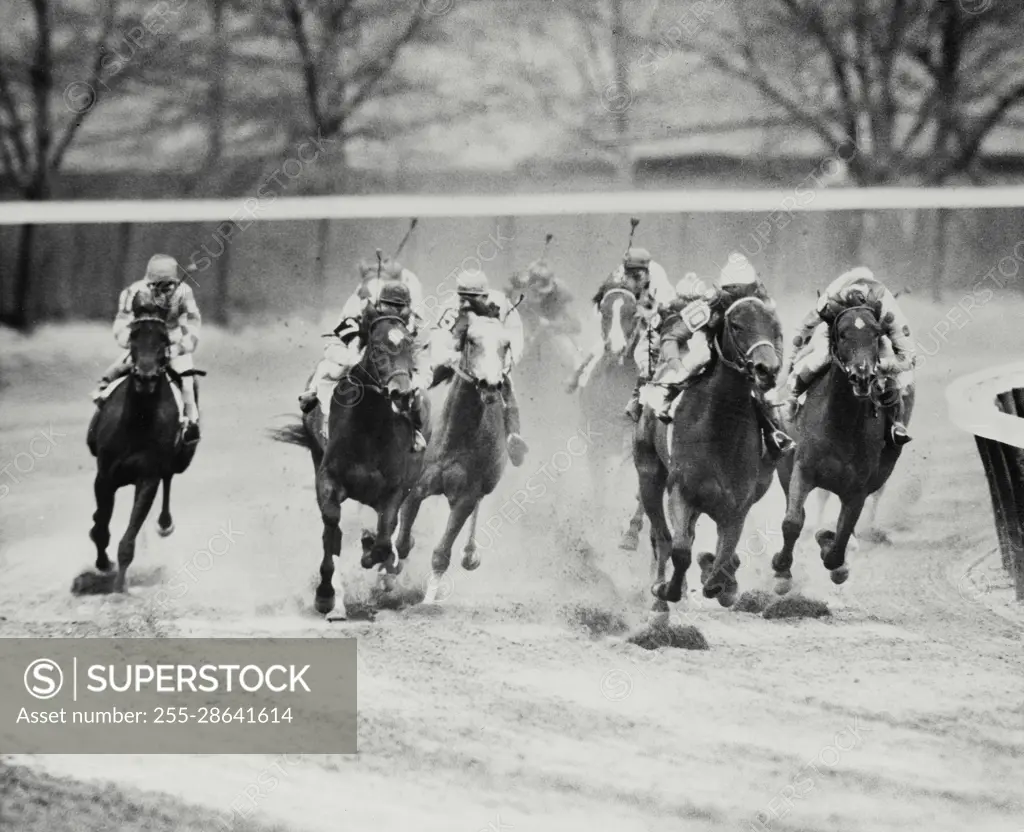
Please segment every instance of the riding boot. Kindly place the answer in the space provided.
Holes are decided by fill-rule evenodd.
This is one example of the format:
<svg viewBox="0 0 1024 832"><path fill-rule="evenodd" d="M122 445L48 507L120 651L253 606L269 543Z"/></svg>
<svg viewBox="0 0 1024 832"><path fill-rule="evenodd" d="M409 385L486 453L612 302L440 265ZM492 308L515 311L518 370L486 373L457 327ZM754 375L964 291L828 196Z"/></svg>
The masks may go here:
<svg viewBox="0 0 1024 832"><path fill-rule="evenodd" d="M640 394L641 388L645 381L644 377L640 376L637 380L631 396L625 408L625 413L634 423L638 423L642 414L643 406L640 401Z"/></svg>
<svg viewBox="0 0 1024 832"><path fill-rule="evenodd" d="M527 444L520 434L520 416L518 403L516 399L510 377L506 374L502 388L502 395L504 406L504 419L508 453L510 460L515 467L521 466L529 449Z"/></svg>
<svg viewBox="0 0 1024 832"><path fill-rule="evenodd" d="M195 396L194 376L184 376L182 380L182 395L185 414L186 424L183 438L185 442L194 442L200 439L198 407Z"/></svg>
<svg viewBox="0 0 1024 832"><path fill-rule="evenodd" d="M655 408L655 412L659 420L664 424L670 424L673 420L672 412L680 391L667 387L662 386L662 397L659 407Z"/></svg>
<svg viewBox="0 0 1024 832"><path fill-rule="evenodd" d="M409 412L410 420L414 431L412 448L413 452L419 453L426 449L427 443L423 433L423 429L425 424L425 410L422 390L417 390L414 391L410 401Z"/></svg>
<svg viewBox="0 0 1024 832"><path fill-rule="evenodd" d="M904 423L905 415L905 408L903 396L900 394L897 404L890 409L891 417L891 423L887 439L893 446L899 447L912 441Z"/></svg>
<svg viewBox="0 0 1024 832"><path fill-rule="evenodd" d="M771 458L776 459L780 456L791 452L795 447L795 441L783 431L781 425L776 418L774 408L761 396L754 394L755 409L766 447Z"/></svg>

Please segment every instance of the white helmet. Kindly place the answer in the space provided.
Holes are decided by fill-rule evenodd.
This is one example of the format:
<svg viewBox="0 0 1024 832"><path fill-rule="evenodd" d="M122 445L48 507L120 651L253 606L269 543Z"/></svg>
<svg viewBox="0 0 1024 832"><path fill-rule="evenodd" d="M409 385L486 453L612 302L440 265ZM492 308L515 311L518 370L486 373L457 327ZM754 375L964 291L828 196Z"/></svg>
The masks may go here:
<svg viewBox="0 0 1024 832"><path fill-rule="evenodd" d="M875 280L873 273L869 268L863 266L859 266L849 270L841 275L841 279L844 283L847 281L853 282L859 280Z"/></svg>
<svg viewBox="0 0 1024 832"><path fill-rule="evenodd" d="M729 255L727 264L720 270L719 283L722 287L730 285L749 285L757 282L757 275L754 268L746 257L740 253L734 252Z"/></svg>

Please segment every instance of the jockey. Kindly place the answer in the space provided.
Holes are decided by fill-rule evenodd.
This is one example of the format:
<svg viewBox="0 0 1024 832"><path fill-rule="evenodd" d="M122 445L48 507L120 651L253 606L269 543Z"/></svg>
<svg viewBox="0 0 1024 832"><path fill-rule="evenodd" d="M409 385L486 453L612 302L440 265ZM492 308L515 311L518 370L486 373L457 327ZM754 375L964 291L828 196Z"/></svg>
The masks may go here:
<svg viewBox="0 0 1024 832"><path fill-rule="evenodd" d="M636 297L638 311L644 323L644 330L661 305L669 304L676 295L664 268L651 258L650 254L645 248L631 247L625 253L622 264L612 272L591 300L598 311L605 292L612 287L621 286L627 289ZM590 371L603 354L605 347L603 334L600 334L586 357L566 384L567 392L572 393L579 387L581 379ZM640 344L644 344L647 338L641 337Z"/></svg>
<svg viewBox="0 0 1024 832"><path fill-rule="evenodd" d="M627 407L627 412L634 421L639 421L642 399L649 404L663 423L671 423L677 388L706 367L712 356L711 350L712 334L720 324L725 309L740 297L751 296L769 299L752 266L743 254L733 253L720 273L719 289L708 287L691 272L678 287L679 297L668 305L658 331L657 367L651 381L635 392ZM793 448L794 442L780 428L768 403L755 396L760 418L768 429L763 431L766 442L773 454L785 453Z"/></svg>
<svg viewBox="0 0 1024 832"><path fill-rule="evenodd" d="M359 317L367 301L375 302L382 287L389 283L400 283L408 287L412 301L412 309L419 310L423 296L422 287L417 275L397 261L386 258L375 263L363 260L357 266L360 277L360 284L346 302L342 310L342 318Z"/></svg>
<svg viewBox="0 0 1024 832"><path fill-rule="evenodd" d="M197 349L201 318L191 287L181 281L181 270L175 258L164 254L156 254L148 261L145 276L122 291L119 300L118 311L113 324L113 333L118 346L127 351L129 342L130 326L134 319L134 303L137 297L144 305L156 307L166 322L171 343L169 367L179 374L194 367L192 354ZM198 413L193 375L181 378L182 397L186 419L184 439L189 442L199 439ZM106 370L91 398L100 405L111 382L131 372L131 352L127 352Z"/></svg>
<svg viewBox="0 0 1024 832"><path fill-rule="evenodd" d="M502 319L510 337L511 345L501 391L503 404L507 449L510 460L515 467L521 466L529 449L527 444L520 434L520 413L510 375L511 368L521 358L524 347L522 320L504 292L489 289L487 276L481 271L464 271L456 275L457 308L445 310L438 325L452 334L445 346L446 356L439 362L435 372L434 383L439 383L457 364L465 331L468 324L467 313L472 312L479 316Z"/></svg>
<svg viewBox="0 0 1024 832"><path fill-rule="evenodd" d="M798 398L805 393L814 379L827 368L830 361L830 327L839 311L852 306L865 305L877 308L882 331L879 371L894 380L899 399L894 409L888 440L895 445L903 445L911 440L904 423L904 395L914 381L915 351L908 321L889 290L866 267L858 267L844 273L831 283L818 300L814 310L804 319L800 333L794 340L798 353L793 357L789 383L790 395L787 403L791 417L795 415Z"/></svg>
<svg viewBox="0 0 1024 832"><path fill-rule="evenodd" d="M376 287L374 292L365 294L357 305L347 303L341 319L334 331L332 340L325 346L324 357L319 363L307 388L299 397L300 407L305 414L314 408L319 398L323 412L323 432L326 440L334 388L347 371L359 362L363 348L368 339L367 326L372 312L394 315L403 319L414 335L416 347L415 368L412 379L413 392L408 413L414 429L412 450L416 452L424 451L426 444L422 431L424 425L422 391L429 380L429 343L426 339L426 329L418 326L418 319L412 311L412 295L408 286L398 280L389 280Z"/></svg>
<svg viewBox="0 0 1024 832"><path fill-rule="evenodd" d="M549 265L543 260L538 260L528 265L524 301L518 308L527 322L527 329L546 330L552 334L557 348L564 352L571 365L577 363L579 350L571 338L582 330L580 322L572 310L573 297L563 283L557 279Z"/></svg>

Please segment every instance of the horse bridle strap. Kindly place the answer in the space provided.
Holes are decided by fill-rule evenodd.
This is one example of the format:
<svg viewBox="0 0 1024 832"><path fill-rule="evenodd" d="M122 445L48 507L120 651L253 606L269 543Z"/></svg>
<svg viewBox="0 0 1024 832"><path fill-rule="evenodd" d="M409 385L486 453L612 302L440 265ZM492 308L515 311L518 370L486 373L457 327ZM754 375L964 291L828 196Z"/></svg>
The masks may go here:
<svg viewBox="0 0 1024 832"><path fill-rule="evenodd" d="M383 395L385 394L385 385L393 379L402 376L411 377L411 373L405 370L396 370L385 380L381 382L374 377L367 368L362 366L362 361L354 369L359 368L367 378L363 386ZM381 314L368 323L368 330L372 330L377 324L386 321L393 321L399 323L406 331L404 335L411 338L412 334L408 329L408 324L400 315ZM365 349L369 349L369 343Z"/></svg>
<svg viewBox="0 0 1024 832"><path fill-rule="evenodd" d="M743 359L748 361L748 366L730 360L725 357L718 335L713 340L716 352L722 362L728 367L741 373L749 375L749 358L755 349L761 346L767 346L776 352L775 344L767 339L761 339L753 343L743 354ZM755 297L744 297L733 302L725 311L723 315L723 334L728 332L728 317L732 310L742 303L753 302L767 308L766 304L760 299Z"/></svg>

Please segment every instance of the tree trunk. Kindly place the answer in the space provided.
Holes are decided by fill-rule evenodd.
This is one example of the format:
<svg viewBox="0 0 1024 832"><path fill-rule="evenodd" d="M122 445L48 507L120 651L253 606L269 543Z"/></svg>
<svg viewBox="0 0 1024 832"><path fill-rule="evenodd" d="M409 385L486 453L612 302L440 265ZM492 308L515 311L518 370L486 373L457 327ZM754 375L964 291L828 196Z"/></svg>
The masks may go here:
<svg viewBox="0 0 1024 832"><path fill-rule="evenodd" d="M224 31L224 16L226 0L211 0L212 46L210 64L210 84L207 94L207 149L202 180L211 181L211 175L220 171L224 148L225 108L225 78L227 67L227 42ZM215 178L214 193L220 193L221 183Z"/></svg>
<svg viewBox="0 0 1024 832"><path fill-rule="evenodd" d="M31 326L30 304L33 273L33 259L37 230L37 226L29 224L20 227L14 273L13 307L0 313L0 323L26 332ZM26 200L32 202L47 200L49 193L48 181L45 171L36 180L25 194Z"/></svg>
<svg viewBox="0 0 1024 832"><path fill-rule="evenodd" d="M629 85L629 66L626 51L626 38L623 0L612 0L612 21L613 55L615 78L615 88L614 107L617 154L619 161L619 177L621 185L627 189L633 187L633 173L629 142L629 125L628 114L632 100L632 92Z"/></svg>

